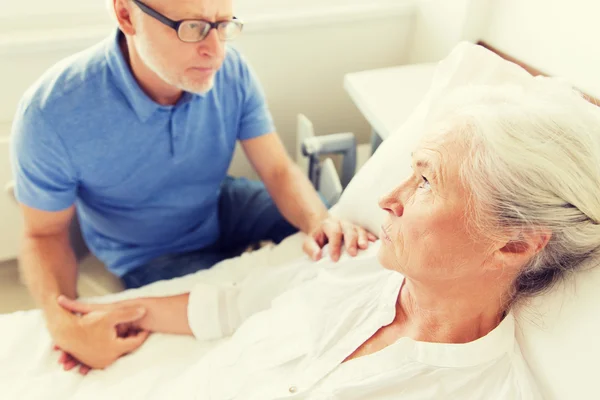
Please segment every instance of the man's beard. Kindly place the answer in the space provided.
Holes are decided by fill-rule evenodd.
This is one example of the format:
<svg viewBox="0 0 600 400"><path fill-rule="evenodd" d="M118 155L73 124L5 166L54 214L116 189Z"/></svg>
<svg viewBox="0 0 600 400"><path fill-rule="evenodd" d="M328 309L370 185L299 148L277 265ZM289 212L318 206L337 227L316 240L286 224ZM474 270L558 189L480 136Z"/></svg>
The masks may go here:
<svg viewBox="0 0 600 400"><path fill-rule="evenodd" d="M183 91L201 95L208 93L214 87L214 74L208 82L190 82L190 79L184 75L178 77L168 72L168 68L155 56L150 45L145 40L141 40L136 43L138 54L141 60L146 66L162 80L166 83Z"/></svg>

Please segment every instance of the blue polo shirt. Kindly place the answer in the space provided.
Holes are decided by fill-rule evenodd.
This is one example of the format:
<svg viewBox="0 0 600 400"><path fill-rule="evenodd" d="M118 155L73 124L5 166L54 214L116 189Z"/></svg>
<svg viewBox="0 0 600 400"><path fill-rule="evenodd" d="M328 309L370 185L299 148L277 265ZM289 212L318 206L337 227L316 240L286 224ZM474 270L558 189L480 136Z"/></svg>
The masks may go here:
<svg viewBox="0 0 600 400"><path fill-rule="evenodd" d="M47 211L64 210L75 203L85 240L94 254L119 276L161 255L192 251L213 244L219 236L218 203L221 182L225 177L234 152L236 141L249 139L274 131L273 123L260 86L248 65L235 49L228 48L223 66L216 74L213 89L204 95L185 93L175 106L162 106L150 99L137 84L119 47L121 33L117 32L103 42L54 66L27 91L21 101L15 119L11 144L11 158L18 200L29 207Z"/></svg>

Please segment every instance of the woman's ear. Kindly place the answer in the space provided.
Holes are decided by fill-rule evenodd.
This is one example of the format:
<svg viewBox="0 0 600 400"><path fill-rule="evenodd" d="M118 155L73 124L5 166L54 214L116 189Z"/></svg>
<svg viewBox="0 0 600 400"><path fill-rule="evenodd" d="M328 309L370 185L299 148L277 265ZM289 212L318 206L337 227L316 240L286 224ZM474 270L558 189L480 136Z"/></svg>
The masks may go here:
<svg viewBox="0 0 600 400"><path fill-rule="evenodd" d="M539 229L523 230L514 235L502 246L497 251L497 255L502 261L502 265L518 267L519 268L527 263L530 259L543 250L552 236L552 232L548 229Z"/></svg>

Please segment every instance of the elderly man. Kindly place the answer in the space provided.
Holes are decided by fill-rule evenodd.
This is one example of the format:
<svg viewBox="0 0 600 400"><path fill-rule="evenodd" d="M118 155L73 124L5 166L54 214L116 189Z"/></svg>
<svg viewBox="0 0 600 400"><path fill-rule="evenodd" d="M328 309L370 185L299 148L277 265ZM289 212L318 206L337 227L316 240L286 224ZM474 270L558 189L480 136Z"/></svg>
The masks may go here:
<svg viewBox="0 0 600 400"><path fill-rule="evenodd" d="M137 318L134 314L106 313L100 318L75 317L57 304L58 295L76 298L77 263L68 239L68 229L76 211L88 246L130 288L191 273L236 254L249 244L262 240L280 241L298 228L309 235L304 249L315 259L320 258L320 248L329 241L334 259L339 258L342 241L352 256L373 238L364 230L330 216L306 177L291 163L276 133L259 84L241 54L223 44L241 33L243 23L233 16L231 0L113 0L112 4L120 30L105 41L52 67L23 97L15 121L12 153L17 197L22 207L25 223L25 239L20 261L29 289L45 313L49 330L56 344L69 353L84 354L100 336L115 334L106 328ZM225 176L238 139L264 184ZM76 365L77 361L65 353L61 359L69 369Z"/></svg>

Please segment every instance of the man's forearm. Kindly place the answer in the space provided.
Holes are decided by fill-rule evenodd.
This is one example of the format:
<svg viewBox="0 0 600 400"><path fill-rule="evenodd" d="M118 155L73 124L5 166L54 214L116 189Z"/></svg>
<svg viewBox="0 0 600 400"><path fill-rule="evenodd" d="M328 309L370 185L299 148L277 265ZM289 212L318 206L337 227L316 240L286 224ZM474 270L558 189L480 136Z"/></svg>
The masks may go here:
<svg viewBox="0 0 600 400"><path fill-rule="evenodd" d="M64 312L56 302L57 297L62 294L70 298L76 298L77 265L75 256L69 242L68 234L46 236L25 236L23 241L22 250L19 258L21 272L28 288L37 305L47 313Z"/></svg>
<svg viewBox="0 0 600 400"><path fill-rule="evenodd" d="M328 212L326 208L312 185L308 179L297 166L293 165L286 171L276 176L273 180L273 184L266 185L277 206L280 211L287 220L302 231L308 233L318 226L322 220L326 218Z"/></svg>

